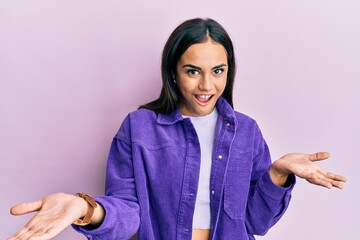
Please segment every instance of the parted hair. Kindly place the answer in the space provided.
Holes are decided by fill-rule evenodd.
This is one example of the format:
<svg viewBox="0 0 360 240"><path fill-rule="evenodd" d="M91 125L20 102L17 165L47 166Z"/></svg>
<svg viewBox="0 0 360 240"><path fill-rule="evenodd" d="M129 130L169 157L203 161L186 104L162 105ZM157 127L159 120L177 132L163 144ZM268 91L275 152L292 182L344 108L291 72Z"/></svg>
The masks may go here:
<svg viewBox="0 0 360 240"><path fill-rule="evenodd" d="M186 21L181 24L172 32L165 45L162 53L161 70L163 84L160 94L158 98L146 104L140 106L139 108L144 108L152 110L158 113L167 114L171 113L178 107L182 100L181 94L177 86L173 81L177 63L183 54L191 45L204 42L210 38L215 42L220 44L225 48L227 55L228 72L226 85L222 97L226 99L229 104L233 107L233 87L236 70L236 66L233 45L231 40L228 34L220 24L214 20L209 18L203 19L199 18L195 18Z"/></svg>

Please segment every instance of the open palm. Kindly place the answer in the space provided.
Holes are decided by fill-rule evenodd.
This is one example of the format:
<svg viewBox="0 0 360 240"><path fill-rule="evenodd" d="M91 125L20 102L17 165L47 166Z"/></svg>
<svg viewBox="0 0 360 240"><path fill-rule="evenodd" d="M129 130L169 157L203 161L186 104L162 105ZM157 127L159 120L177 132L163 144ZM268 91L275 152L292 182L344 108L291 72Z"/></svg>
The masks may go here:
<svg viewBox="0 0 360 240"><path fill-rule="evenodd" d="M312 154L295 153L287 154L282 157L274 162L272 166L277 172L285 174L290 174L292 173L301 178L305 179L310 183L329 188L336 187L341 189L343 186L342 182L346 181L345 177L327 171L316 164L316 161L324 160L330 157L330 154L326 152L320 152Z"/></svg>
<svg viewBox="0 0 360 240"><path fill-rule="evenodd" d="M86 202L82 199L73 195L62 193L57 193L45 197L37 201L33 202L20 204L15 206L10 210L13 215L20 215L36 211L38 212L26 225L11 237L7 240L20 240L27 239L38 240L51 239L53 238L79 218L83 216L87 208Z"/></svg>

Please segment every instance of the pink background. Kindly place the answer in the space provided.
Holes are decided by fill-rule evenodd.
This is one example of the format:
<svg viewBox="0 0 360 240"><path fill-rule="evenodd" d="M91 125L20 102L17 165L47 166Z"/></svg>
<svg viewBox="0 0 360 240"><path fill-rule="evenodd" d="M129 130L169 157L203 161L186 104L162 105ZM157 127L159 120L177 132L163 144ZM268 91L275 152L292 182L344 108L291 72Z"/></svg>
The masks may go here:
<svg viewBox="0 0 360 240"><path fill-rule="evenodd" d="M310 152L325 150L332 152L332 159L320 164L328 169L346 175L349 180L343 191L318 188L300 179L293 195L293 201L288 211L278 224L265 236L257 239L301 240L306 239L359 239L359 184L360 90L360 1L316 0L288 1L273 0L257 1L184 1L96 1L92 0L60 1L47 1L43 0L23 1L2 0L0 6L0 195L0 239L5 239L22 227L30 217L12 217L8 209L15 203L35 200L49 193L62 191L72 193L83 191L95 195L103 193L106 160L111 140L126 114L158 96L160 88L160 56L163 45L173 29L184 20L195 17L211 17L219 21L230 33L236 49L238 68L235 90L235 108L257 119L270 146L274 159L288 152ZM70 228L55 239L86 239Z"/></svg>

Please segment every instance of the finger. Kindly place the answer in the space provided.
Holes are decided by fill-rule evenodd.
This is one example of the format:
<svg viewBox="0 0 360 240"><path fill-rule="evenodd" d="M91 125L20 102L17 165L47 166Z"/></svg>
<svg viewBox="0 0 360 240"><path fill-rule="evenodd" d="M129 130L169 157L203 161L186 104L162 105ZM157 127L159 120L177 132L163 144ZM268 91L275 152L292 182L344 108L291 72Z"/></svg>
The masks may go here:
<svg viewBox="0 0 360 240"><path fill-rule="evenodd" d="M20 230L16 233L10 238L7 240L25 240L30 238L30 236L32 240L38 239L41 240L47 239L51 239L55 237L59 234L67 227L71 225L71 223L69 223L62 221L58 219L50 223L48 222L43 222L45 221L40 222L34 221L34 217Z"/></svg>
<svg viewBox="0 0 360 240"><path fill-rule="evenodd" d="M36 215L31 218L24 227L17 232L13 235L14 239L28 239L29 235L31 235L37 232L41 227L41 217L40 219L37 213Z"/></svg>
<svg viewBox="0 0 360 240"><path fill-rule="evenodd" d="M307 181L311 183L316 185L325 187L331 189L333 185L329 182L320 178L310 178L312 179L307 179Z"/></svg>
<svg viewBox="0 0 360 240"><path fill-rule="evenodd" d="M308 181L314 184L326 187L326 188L330 188L335 187L341 189L343 188L343 184L339 181L334 179L334 177L338 177L339 176L331 173L327 173L327 176L322 174L314 174L311 178L307 178Z"/></svg>
<svg viewBox="0 0 360 240"><path fill-rule="evenodd" d="M32 236L31 240L42 240L47 239L45 240L49 239L49 240L53 239L56 235L52 234L54 233L47 232L45 233L43 233L39 235L36 235Z"/></svg>
<svg viewBox="0 0 360 240"><path fill-rule="evenodd" d="M328 172L324 169L320 168L319 167L318 172L324 176L324 178L328 179L329 182L333 182L331 181L338 182L345 182L347 181L346 177L339 175L338 175L334 173ZM342 184L341 185L342 187Z"/></svg>
<svg viewBox="0 0 360 240"><path fill-rule="evenodd" d="M23 239L27 239L36 232L33 227L31 227L25 226L16 233L13 235L14 239L20 240Z"/></svg>
<svg viewBox="0 0 360 240"><path fill-rule="evenodd" d="M343 184L341 182L335 181L331 181L331 184L335 187L341 189L343 189Z"/></svg>
<svg viewBox="0 0 360 240"><path fill-rule="evenodd" d="M314 161L318 161L326 159L330 157L330 153L326 152L319 152L312 154L308 154L308 156L309 160Z"/></svg>
<svg viewBox="0 0 360 240"><path fill-rule="evenodd" d="M313 172L309 174L305 178L307 181L313 184L321 186L328 188L332 188L331 180L326 178L324 174L322 174L320 170L322 170L323 169L319 169L318 172Z"/></svg>
<svg viewBox="0 0 360 240"><path fill-rule="evenodd" d="M346 182L347 179L345 177L338 175L337 175L333 173L327 173L326 177L327 181L329 181L333 186L338 188L341 189L344 187L342 183L342 182Z"/></svg>
<svg viewBox="0 0 360 240"><path fill-rule="evenodd" d="M345 182L347 181L346 177L339 175L329 172L325 175L328 179L329 178L336 181Z"/></svg>
<svg viewBox="0 0 360 240"><path fill-rule="evenodd" d="M33 234L31 239L33 240L37 240L52 239L62 232L66 228L72 224L70 223L66 223L58 220L53 222L49 225L48 224L46 229L39 229L34 235Z"/></svg>
<svg viewBox="0 0 360 240"><path fill-rule="evenodd" d="M32 240L34 236L42 236L45 234L49 234L52 230L53 227L48 227L50 226L43 223L35 223L31 222L33 219L31 221L26 224L23 228L13 235L13 238L9 238L12 239L17 239L17 240L28 239L31 237ZM48 238L40 238L43 239L50 239Z"/></svg>
<svg viewBox="0 0 360 240"><path fill-rule="evenodd" d="M341 189L343 188L343 184L341 182L328 178L324 177L324 178L323 180L328 182L333 186L337 188Z"/></svg>
<svg viewBox="0 0 360 240"><path fill-rule="evenodd" d="M42 229L40 229L30 237L32 238L30 239L35 240L37 239L42 240L47 239L51 239L57 235L54 231L54 227L50 227L52 228Z"/></svg>
<svg viewBox="0 0 360 240"><path fill-rule="evenodd" d="M53 227L49 229L45 232L42 232L38 234L35 234L32 239L33 240L39 240L48 239L52 239L62 232L65 229L54 227Z"/></svg>
<svg viewBox="0 0 360 240"><path fill-rule="evenodd" d="M38 201L26 203L19 204L14 206L10 209L10 213L13 215L20 215L25 214L36 211L39 211L42 205L42 200L38 200Z"/></svg>

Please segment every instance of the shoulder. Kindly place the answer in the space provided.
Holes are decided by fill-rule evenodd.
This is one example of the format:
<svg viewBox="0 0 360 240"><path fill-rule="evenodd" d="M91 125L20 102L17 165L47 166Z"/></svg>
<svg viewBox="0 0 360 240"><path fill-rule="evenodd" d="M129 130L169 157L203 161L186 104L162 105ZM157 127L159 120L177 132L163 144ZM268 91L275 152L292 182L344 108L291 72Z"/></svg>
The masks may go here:
<svg viewBox="0 0 360 240"><path fill-rule="evenodd" d="M244 152L249 151L258 151L258 149L263 149L265 144L263 136L261 130L256 121L256 120L246 114L235 111L235 117L237 122L236 133L235 144L238 144L240 150L242 148Z"/></svg>
<svg viewBox="0 0 360 240"><path fill-rule="evenodd" d="M157 114L153 111L146 109L142 108L129 113L128 114L123 121L121 125L119 130L116 135L117 138L122 138L127 137L137 130L138 129L146 129L146 126L153 125L155 124L157 118Z"/></svg>
<svg viewBox="0 0 360 240"><path fill-rule="evenodd" d="M139 109L129 113L127 117L128 119L129 117L129 121L137 123L147 123L151 122L156 121L157 117L158 114L155 112L151 110L143 108Z"/></svg>
<svg viewBox="0 0 360 240"><path fill-rule="evenodd" d="M263 138L261 130L256 120L246 114L235 111L235 116L237 123L237 131L238 131L240 135L246 135L247 138L252 138L256 141L261 141Z"/></svg>
<svg viewBox="0 0 360 240"><path fill-rule="evenodd" d="M237 121L240 126L243 125L258 127L256 120L249 116L243 113L236 111L234 111L235 117Z"/></svg>

